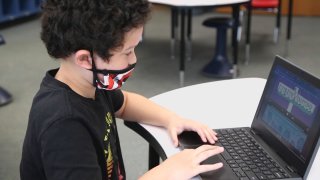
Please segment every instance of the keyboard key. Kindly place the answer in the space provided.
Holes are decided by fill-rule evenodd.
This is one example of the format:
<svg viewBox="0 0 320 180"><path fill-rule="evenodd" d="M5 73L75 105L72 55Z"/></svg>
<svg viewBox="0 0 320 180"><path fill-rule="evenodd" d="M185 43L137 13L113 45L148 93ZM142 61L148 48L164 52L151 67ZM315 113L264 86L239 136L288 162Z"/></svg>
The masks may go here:
<svg viewBox="0 0 320 180"><path fill-rule="evenodd" d="M289 174L285 173L283 173L283 176L287 178L291 177L290 176Z"/></svg>
<svg viewBox="0 0 320 180"><path fill-rule="evenodd" d="M262 172L257 168L251 170L255 173L257 173Z"/></svg>
<svg viewBox="0 0 320 180"><path fill-rule="evenodd" d="M276 177L273 175L267 175L267 178L270 179L274 179Z"/></svg>
<svg viewBox="0 0 320 180"><path fill-rule="evenodd" d="M237 162L234 160L227 160L228 165L229 164L233 164Z"/></svg>
<svg viewBox="0 0 320 180"><path fill-rule="evenodd" d="M258 180L257 176L252 172L250 171L245 171L245 172L247 176L250 180Z"/></svg>
<svg viewBox="0 0 320 180"><path fill-rule="evenodd" d="M231 169L232 168L236 168L240 166L237 164L230 164Z"/></svg>
<svg viewBox="0 0 320 180"><path fill-rule="evenodd" d="M268 171L263 171L263 174L268 175L272 175L272 172Z"/></svg>
<svg viewBox="0 0 320 180"><path fill-rule="evenodd" d="M232 158L227 151L223 151L221 154L223 158L227 161L227 160L231 160Z"/></svg>
<svg viewBox="0 0 320 180"><path fill-rule="evenodd" d="M274 173L274 175L278 178L283 178L282 174L278 172Z"/></svg>
<svg viewBox="0 0 320 180"><path fill-rule="evenodd" d="M247 164L245 163L240 163L239 166L242 167L247 167Z"/></svg>
<svg viewBox="0 0 320 180"><path fill-rule="evenodd" d="M220 130L218 132L223 135L227 134L228 132L224 129Z"/></svg>
<svg viewBox="0 0 320 180"><path fill-rule="evenodd" d="M256 176L257 174L258 179L263 180L267 179L267 177L261 173L257 173Z"/></svg>
<svg viewBox="0 0 320 180"><path fill-rule="evenodd" d="M251 180L247 177L241 177L240 180Z"/></svg>
<svg viewBox="0 0 320 180"><path fill-rule="evenodd" d="M241 169L244 171L249 171L252 170L248 167L242 167Z"/></svg>

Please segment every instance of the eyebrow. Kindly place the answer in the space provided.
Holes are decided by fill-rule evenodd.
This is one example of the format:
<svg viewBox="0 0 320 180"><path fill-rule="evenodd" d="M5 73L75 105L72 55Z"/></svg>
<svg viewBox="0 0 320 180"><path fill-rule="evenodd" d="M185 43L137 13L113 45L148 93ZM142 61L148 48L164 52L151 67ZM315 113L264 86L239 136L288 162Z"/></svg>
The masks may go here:
<svg viewBox="0 0 320 180"><path fill-rule="evenodd" d="M131 46L124 50L125 51L129 50L130 49L134 48L138 45L133 45L135 46Z"/></svg>
<svg viewBox="0 0 320 180"><path fill-rule="evenodd" d="M133 48L137 47L140 43L140 41L135 45L133 45L125 49L124 51L126 51Z"/></svg>

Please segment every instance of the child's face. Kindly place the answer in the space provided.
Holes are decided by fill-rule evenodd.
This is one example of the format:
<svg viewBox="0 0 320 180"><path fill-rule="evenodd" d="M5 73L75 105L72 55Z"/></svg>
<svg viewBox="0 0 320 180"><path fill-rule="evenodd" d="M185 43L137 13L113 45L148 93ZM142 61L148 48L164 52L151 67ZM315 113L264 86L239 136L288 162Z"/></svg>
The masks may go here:
<svg viewBox="0 0 320 180"><path fill-rule="evenodd" d="M111 58L107 61L99 60L95 61L96 63L96 69L120 70L124 69L129 66L128 65L136 63L137 60L134 49L139 43L141 39L143 30L143 27L139 27L141 28L133 29L125 34L125 38L124 41L123 46L110 52L112 54Z"/></svg>

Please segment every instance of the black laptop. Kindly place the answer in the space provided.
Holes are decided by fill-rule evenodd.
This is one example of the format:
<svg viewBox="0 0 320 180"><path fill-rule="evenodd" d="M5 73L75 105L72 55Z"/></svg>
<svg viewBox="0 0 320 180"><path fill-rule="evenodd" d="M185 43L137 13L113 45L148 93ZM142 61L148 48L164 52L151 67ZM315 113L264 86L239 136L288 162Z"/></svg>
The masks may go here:
<svg viewBox="0 0 320 180"><path fill-rule="evenodd" d="M251 127L220 129L215 130L218 134L219 141L215 144L225 147L225 151L220 155L211 157L202 163L208 163L223 162L224 167L220 169L200 174L202 179L227 180L231 180L235 179L246 180L283 179L306 179L306 177L319 147L320 123L320 79L312 75L282 58L278 56L275 59L254 118ZM195 148L203 144L201 140L197 134L193 132L183 132L179 137L179 144L182 149L189 148Z"/></svg>

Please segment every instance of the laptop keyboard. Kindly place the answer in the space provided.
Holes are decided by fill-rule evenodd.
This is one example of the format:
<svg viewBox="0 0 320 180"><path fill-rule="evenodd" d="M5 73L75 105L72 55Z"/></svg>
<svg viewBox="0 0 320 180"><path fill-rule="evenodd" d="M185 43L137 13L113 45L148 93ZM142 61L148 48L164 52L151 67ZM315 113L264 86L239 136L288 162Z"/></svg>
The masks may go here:
<svg viewBox="0 0 320 180"><path fill-rule="evenodd" d="M219 135L219 143L226 149L222 154L222 156L227 163L239 178L241 180L254 180L277 179L286 178L290 177L279 164L274 161L263 149L251 136L246 129L242 128L235 129L229 129L215 130Z"/></svg>

